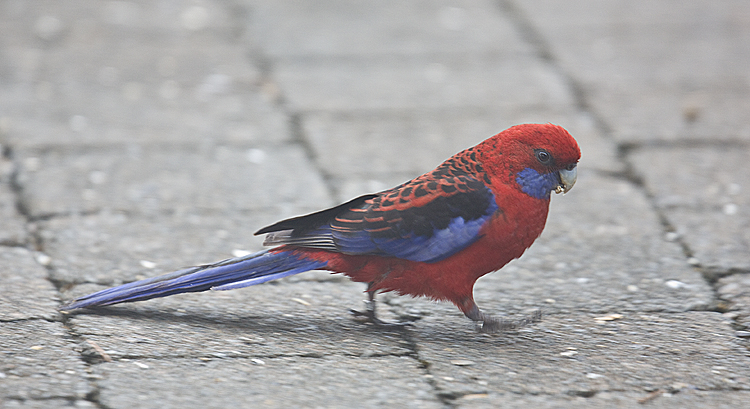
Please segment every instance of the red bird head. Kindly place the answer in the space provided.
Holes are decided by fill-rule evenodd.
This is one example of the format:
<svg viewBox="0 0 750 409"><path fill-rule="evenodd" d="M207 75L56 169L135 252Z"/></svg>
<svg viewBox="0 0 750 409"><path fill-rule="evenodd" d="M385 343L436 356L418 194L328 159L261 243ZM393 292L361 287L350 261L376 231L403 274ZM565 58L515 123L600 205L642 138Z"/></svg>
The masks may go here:
<svg viewBox="0 0 750 409"><path fill-rule="evenodd" d="M563 193L571 189L576 180L576 168L580 155L580 149L574 138L562 127L551 124L525 124L512 127L490 138L478 146L483 167L490 174L492 178L514 186L530 196L540 199L549 198L550 192Z"/></svg>

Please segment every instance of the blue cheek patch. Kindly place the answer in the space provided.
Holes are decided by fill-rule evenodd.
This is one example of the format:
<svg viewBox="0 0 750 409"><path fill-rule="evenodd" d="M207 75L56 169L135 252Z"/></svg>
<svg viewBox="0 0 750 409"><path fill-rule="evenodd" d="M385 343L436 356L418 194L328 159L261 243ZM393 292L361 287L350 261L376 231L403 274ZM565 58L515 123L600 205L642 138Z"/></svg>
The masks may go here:
<svg viewBox="0 0 750 409"><path fill-rule="evenodd" d="M556 188L560 183L557 176L557 173L547 173L541 174L535 170L530 168L527 168L517 173L516 177L516 181L521 187L522 191L532 197L539 199L550 199L550 192Z"/></svg>

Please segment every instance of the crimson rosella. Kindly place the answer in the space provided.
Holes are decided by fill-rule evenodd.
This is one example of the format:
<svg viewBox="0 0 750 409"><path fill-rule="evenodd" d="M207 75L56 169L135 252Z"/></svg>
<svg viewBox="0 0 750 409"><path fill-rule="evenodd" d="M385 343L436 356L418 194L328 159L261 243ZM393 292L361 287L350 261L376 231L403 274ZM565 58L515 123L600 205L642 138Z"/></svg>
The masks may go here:
<svg viewBox="0 0 750 409"><path fill-rule="evenodd" d="M473 286L478 278L500 268L523 253L542 232L547 218L551 192L567 192L575 184L580 150L572 136L561 127L550 124L526 124L512 127L448 159L434 170L389 190L358 197L340 205L310 214L283 220L259 230L256 234L267 234L264 244L276 247L260 252L207 265L198 266L100 291L74 300L59 309L67 310L143 300L180 293L241 288L312 270L326 270L347 275L354 281L366 283L369 300L364 315L376 324L385 324L376 317L374 299L376 292L394 291L400 295L423 296L436 300L450 300L469 318L477 322L484 331L498 330L504 322L482 312L473 299Z"/></svg>

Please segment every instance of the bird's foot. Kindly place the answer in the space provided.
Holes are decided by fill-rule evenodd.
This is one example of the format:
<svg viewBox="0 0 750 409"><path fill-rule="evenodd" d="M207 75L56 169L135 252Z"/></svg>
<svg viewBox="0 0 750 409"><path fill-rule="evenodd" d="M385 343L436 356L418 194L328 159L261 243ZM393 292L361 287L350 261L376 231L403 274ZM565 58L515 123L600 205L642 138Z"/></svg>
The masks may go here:
<svg viewBox="0 0 750 409"><path fill-rule="evenodd" d="M402 328L412 324L409 322L402 322L392 323L384 321L378 318L376 314L376 309L375 290L372 291L373 283L369 283L367 292L368 294L368 299L364 301L365 303L365 311L359 311L352 309L348 311L354 316L381 328Z"/></svg>
<svg viewBox="0 0 750 409"><path fill-rule="evenodd" d="M352 309L348 311L355 317L361 319L365 322L369 322L378 327L387 328L402 328L411 325L411 322L396 322L394 323L381 320L376 315L374 311L368 309L364 311L360 311Z"/></svg>
<svg viewBox="0 0 750 409"><path fill-rule="evenodd" d="M515 330L525 327L532 324L537 323L542 321L542 313L540 309L535 310L530 316L518 320L500 319L485 315L483 321L477 323L477 328L479 332L486 333L491 333Z"/></svg>

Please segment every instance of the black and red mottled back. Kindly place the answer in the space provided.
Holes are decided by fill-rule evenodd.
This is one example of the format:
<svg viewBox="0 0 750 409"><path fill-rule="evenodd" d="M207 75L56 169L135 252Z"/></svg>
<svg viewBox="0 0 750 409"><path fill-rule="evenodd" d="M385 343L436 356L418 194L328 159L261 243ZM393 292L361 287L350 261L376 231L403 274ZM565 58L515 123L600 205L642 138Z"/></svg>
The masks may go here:
<svg viewBox="0 0 750 409"><path fill-rule="evenodd" d="M455 155L432 171L394 188L374 195L363 196L339 206L304 216L288 219L259 230L256 234L273 233L267 237L267 244L290 244L302 247L317 248L349 254L374 254L398 257L410 260L430 262L438 261L459 251L477 239L482 226L498 209L491 191L485 183L489 181L481 166L476 160L475 148L470 148Z"/></svg>

